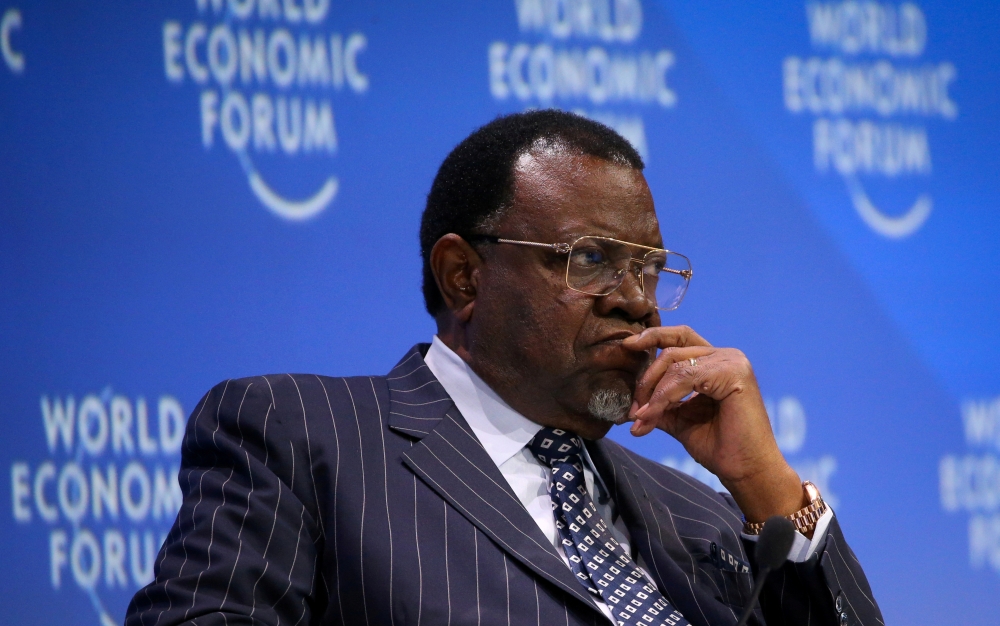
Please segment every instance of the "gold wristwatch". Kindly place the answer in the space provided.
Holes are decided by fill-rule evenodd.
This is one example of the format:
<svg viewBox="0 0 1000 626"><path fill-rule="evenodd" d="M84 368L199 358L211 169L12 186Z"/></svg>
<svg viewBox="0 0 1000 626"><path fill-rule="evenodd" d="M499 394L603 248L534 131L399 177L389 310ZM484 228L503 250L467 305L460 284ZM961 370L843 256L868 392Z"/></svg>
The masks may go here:
<svg viewBox="0 0 1000 626"><path fill-rule="evenodd" d="M805 507L785 517L791 521L797 531L806 536L815 529L816 524L828 508L817 487L811 481L804 481L802 485L810 502ZM757 523L745 522L743 532L748 535L759 535L764 526L763 522Z"/></svg>

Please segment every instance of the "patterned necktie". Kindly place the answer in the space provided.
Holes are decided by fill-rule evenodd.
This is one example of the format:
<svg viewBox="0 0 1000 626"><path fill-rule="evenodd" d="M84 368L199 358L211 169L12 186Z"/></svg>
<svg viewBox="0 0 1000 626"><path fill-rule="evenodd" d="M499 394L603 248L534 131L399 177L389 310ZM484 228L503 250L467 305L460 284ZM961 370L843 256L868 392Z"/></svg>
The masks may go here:
<svg viewBox="0 0 1000 626"><path fill-rule="evenodd" d="M527 446L539 460L551 468L550 493L555 522L560 534L563 548L578 582L606 603L619 626L689 626L689 622L657 591L614 537L599 514L587 490L583 472L582 441L577 435L559 429L542 428Z"/></svg>

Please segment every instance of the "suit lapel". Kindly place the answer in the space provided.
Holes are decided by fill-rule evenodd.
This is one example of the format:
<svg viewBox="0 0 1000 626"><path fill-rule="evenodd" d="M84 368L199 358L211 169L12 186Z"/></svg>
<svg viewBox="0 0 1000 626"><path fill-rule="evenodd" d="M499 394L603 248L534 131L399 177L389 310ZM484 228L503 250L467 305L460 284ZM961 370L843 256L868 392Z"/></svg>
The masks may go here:
<svg viewBox="0 0 1000 626"><path fill-rule="evenodd" d="M511 556L539 575L592 607L596 606L512 491L508 483L423 360L428 344L413 347L387 377L390 393L389 428L418 440L403 457L404 463L432 489Z"/></svg>
<svg viewBox="0 0 1000 626"><path fill-rule="evenodd" d="M683 614L695 626L714 626L733 623L737 621L732 611L713 597L710 591L697 582L697 572L691 555L679 539L670 514L666 507L648 496L638 467L618 446L605 440L587 442L588 451L595 466L607 485L621 517L629 531L634 549L641 555L647 566L648 573L656 579L660 590Z"/></svg>

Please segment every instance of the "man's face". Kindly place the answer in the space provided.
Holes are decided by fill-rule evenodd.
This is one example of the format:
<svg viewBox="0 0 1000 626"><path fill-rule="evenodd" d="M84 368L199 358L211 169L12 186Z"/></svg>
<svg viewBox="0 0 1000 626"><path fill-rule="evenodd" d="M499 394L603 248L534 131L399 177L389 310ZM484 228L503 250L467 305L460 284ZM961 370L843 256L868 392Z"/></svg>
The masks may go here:
<svg viewBox="0 0 1000 626"><path fill-rule="evenodd" d="M606 419L596 419L588 408L598 392L621 399L633 392L638 373L647 365L648 355L622 349L621 339L660 323L657 309L641 292L636 276L630 271L621 286L611 294L597 298L569 289L565 279L567 256L547 249L501 244L477 246L485 262L481 266L474 312L468 326L472 367L518 411L540 423L563 423L569 415L575 431L592 439L605 435L611 424ZM546 243L570 243L585 235L604 236L652 247L663 247L651 194L641 171L597 158L575 154L558 144L536 147L521 157L515 167L514 205L485 231L506 238ZM644 251L637 249L634 256L640 259Z"/></svg>

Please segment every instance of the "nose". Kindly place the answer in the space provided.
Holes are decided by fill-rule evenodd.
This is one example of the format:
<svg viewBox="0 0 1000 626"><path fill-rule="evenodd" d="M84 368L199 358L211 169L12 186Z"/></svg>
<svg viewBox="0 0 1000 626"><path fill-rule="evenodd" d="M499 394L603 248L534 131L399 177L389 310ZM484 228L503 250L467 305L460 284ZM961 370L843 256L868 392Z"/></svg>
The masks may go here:
<svg viewBox="0 0 1000 626"><path fill-rule="evenodd" d="M611 315L618 311L617 315L626 319L634 321L642 321L647 319L656 312L655 303L645 294L642 267L642 262L633 259L628 268L621 270L624 274L622 280L617 289L608 295L598 298L598 307L603 314Z"/></svg>

